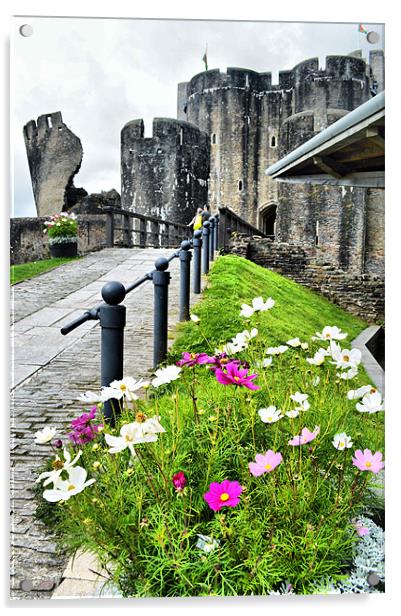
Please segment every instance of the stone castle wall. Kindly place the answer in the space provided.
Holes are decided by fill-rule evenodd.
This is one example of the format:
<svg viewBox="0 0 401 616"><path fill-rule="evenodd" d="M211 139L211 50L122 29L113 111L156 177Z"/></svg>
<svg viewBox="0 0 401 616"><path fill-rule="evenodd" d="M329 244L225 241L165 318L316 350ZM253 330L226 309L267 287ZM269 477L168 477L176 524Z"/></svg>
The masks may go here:
<svg viewBox="0 0 401 616"><path fill-rule="evenodd" d="M361 254L365 232L371 232L379 241L382 237L366 219L368 201L370 211L382 212L384 199L379 190L368 197L368 190L299 185L295 186L279 183L265 174L266 168L370 98L373 81L378 80L378 91L383 88L383 52L377 51L370 54L371 66L356 54L348 56L328 56L322 70L316 57L300 63L290 71L280 71L278 84L272 84L271 73L259 73L245 69L228 68L226 74L216 70L205 71L178 86L178 117L196 125L209 135L211 145L209 202L213 208L227 206L246 220L270 234L275 233L278 240L308 243L313 247L319 235L319 251L326 251L326 257L334 266L347 267L353 271L361 271ZM372 256L372 269L379 267L385 245L376 245L376 255ZM274 232L272 222L275 214L276 220Z"/></svg>
<svg viewBox="0 0 401 616"><path fill-rule="evenodd" d="M22 217L11 219L10 232L10 261L11 265L23 263L50 258L50 253L47 234L43 233L44 223L48 219L44 217L38 218L32 218ZM106 247L106 220L105 216L99 215L88 215L86 216L78 216L78 250L79 254L85 254L89 252L96 251Z"/></svg>
<svg viewBox="0 0 401 616"><path fill-rule="evenodd" d="M121 133L121 160L122 208L143 214L185 224L189 223L197 209L207 203L209 168L209 139L199 128L187 122L156 117L153 122L153 138L144 138L144 124L142 120L135 120L125 125Z"/></svg>

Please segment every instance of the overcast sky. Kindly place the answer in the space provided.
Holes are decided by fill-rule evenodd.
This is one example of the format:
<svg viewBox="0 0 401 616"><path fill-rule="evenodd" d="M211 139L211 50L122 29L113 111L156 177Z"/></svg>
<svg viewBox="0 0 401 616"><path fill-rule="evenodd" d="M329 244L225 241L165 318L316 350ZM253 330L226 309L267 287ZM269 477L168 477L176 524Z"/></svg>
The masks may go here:
<svg viewBox="0 0 401 616"><path fill-rule="evenodd" d="M151 136L152 117L176 117L176 90L178 82L185 81L204 69L202 58L207 42L209 69L218 68L224 72L229 65L273 73L273 83L277 82L278 70L290 69L303 59L318 56L323 68L325 55L346 54L358 48L366 55L373 49L384 48L384 33L382 25L364 24L366 30L374 30L381 35L377 45L369 45L364 34L358 34L357 24L335 24L199 21L137 20L57 18L19 18L14 20L14 37L12 53L12 135L14 151L14 216L36 216L36 212L22 133L23 125L42 114L61 111L64 121L81 140L84 152L81 170L74 180L75 185L84 187L89 193L114 188L120 192L120 130L125 123L138 117L145 120L145 136ZM28 22L34 29L31 37L22 37L19 33L19 26Z"/></svg>

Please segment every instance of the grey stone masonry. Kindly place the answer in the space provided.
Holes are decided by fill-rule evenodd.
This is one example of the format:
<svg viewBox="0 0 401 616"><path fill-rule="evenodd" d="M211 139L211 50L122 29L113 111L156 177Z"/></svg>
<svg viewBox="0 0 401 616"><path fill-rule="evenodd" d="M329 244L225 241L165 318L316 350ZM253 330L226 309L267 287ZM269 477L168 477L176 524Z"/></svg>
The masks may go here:
<svg viewBox="0 0 401 616"><path fill-rule="evenodd" d="M60 582L67 562L66 556L57 552L54 539L45 533L45 527L34 518L35 503L31 489L37 476L38 469L51 452L48 446L34 444L34 433L46 426L54 426L61 431L66 429L73 418L83 412L83 405L76 398L88 389L97 390L100 386L100 329L97 321L90 321L65 337L60 334L61 326L101 301L100 289L107 281L118 280L126 284L152 270L156 257L172 255L172 251L151 249L137 250L116 248L93 254L13 287L12 335L14 356L13 361L14 374L11 403L11 598L16 599L49 599ZM152 363L153 284L149 281L126 296L124 303L127 307L127 324L125 332L124 373L135 378L148 376ZM178 319L179 263L177 258L170 263L171 279L169 290L169 341L173 339L173 328Z"/></svg>

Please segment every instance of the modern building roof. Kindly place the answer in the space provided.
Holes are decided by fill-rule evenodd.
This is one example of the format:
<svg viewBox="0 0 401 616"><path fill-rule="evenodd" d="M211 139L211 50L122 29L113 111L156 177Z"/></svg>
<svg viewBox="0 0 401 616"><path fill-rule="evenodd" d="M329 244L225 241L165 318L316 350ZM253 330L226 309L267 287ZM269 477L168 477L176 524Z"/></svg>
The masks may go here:
<svg viewBox="0 0 401 616"><path fill-rule="evenodd" d="M343 117L268 168L265 173L280 181L294 183L375 187L384 188L385 117L385 96L382 92Z"/></svg>

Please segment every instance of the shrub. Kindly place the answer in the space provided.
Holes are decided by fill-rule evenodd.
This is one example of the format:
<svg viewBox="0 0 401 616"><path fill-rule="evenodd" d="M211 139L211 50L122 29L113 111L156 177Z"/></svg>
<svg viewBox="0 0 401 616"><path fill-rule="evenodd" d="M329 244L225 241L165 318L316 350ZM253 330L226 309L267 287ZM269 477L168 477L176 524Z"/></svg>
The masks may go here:
<svg viewBox="0 0 401 616"><path fill-rule="evenodd" d="M44 232L47 232L50 242L57 243L62 243L62 238L68 238L68 241L71 241L71 238L76 238L78 231L78 223L75 214L69 214L65 212L61 212L63 213L52 216L49 221L44 222L45 227Z"/></svg>

